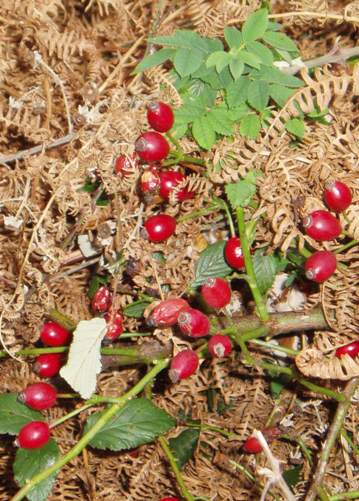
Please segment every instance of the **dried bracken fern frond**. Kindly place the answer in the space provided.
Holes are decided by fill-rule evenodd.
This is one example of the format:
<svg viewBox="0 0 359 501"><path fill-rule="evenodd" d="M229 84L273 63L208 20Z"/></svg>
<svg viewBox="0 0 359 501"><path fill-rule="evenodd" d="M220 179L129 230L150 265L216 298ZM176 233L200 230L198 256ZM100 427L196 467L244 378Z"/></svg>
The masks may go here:
<svg viewBox="0 0 359 501"><path fill-rule="evenodd" d="M295 359L296 364L299 370L306 376L311 377L315 377L323 379L335 379L343 381L348 380L359 375L359 357L353 358L349 355L345 355L337 358L334 350L338 348L338 346L323 351L314 347L303 350Z"/></svg>

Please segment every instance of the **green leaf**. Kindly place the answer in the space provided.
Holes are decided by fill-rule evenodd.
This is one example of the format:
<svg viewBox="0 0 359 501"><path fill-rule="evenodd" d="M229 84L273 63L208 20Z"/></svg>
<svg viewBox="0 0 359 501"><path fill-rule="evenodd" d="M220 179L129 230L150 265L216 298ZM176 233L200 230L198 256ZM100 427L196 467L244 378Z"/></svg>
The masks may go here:
<svg viewBox="0 0 359 501"><path fill-rule="evenodd" d="M197 143L203 148L208 150L212 147L216 140L216 135L214 130L209 122L207 121L206 116L203 116L198 118L193 121L192 130L192 134Z"/></svg>
<svg viewBox="0 0 359 501"><path fill-rule="evenodd" d="M283 271L288 263L286 259L280 257L274 254L268 255L264 255L263 248L255 252L252 259L254 270L256 277L258 286L261 293L264 294L268 291L273 284L276 275L281 271Z"/></svg>
<svg viewBox="0 0 359 501"><path fill-rule="evenodd" d="M200 435L200 431L197 429L185 429L176 437L169 439L169 445L171 450L175 457L178 466L181 470L185 465L194 455Z"/></svg>
<svg viewBox="0 0 359 501"><path fill-rule="evenodd" d="M273 375L271 376L270 387L271 395L273 399L277 399L280 395L282 391L285 387L290 382L292 378L286 374L281 374L283 375Z"/></svg>
<svg viewBox="0 0 359 501"><path fill-rule="evenodd" d="M301 475L302 465L298 465L293 468L289 470L284 471L283 473L283 477L285 481L289 487L293 487L297 484L299 483Z"/></svg>
<svg viewBox="0 0 359 501"><path fill-rule="evenodd" d="M267 82L268 83L274 83L284 85L288 87L299 88L303 86L304 82L300 79L294 76L285 74L277 68L273 66L262 66L259 71L251 71L251 77L255 79L259 79Z"/></svg>
<svg viewBox="0 0 359 501"><path fill-rule="evenodd" d="M298 49L294 42L286 35L282 33L267 31L263 36L263 40L270 45L276 48L285 50L289 52L293 52L297 53Z"/></svg>
<svg viewBox="0 0 359 501"><path fill-rule="evenodd" d="M137 74L148 69L161 64L168 60L173 58L175 51L174 49L163 48L147 56L137 65L133 73L133 74Z"/></svg>
<svg viewBox="0 0 359 501"><path fill-rule="evenodd" d="M233 82L233 78L228 66L227 65L218 75L219 79L222 85L221 89L228 87L229 84Z"/></svg>
<svg viewBox="0 0 359 501"><path fill-rule="evenodd" d="M173 48L197 49L205 53L211 51L206 40L202 38L195 32L191 30L176 30L175 35L165 36L150 37L149 40L151 43L166 46L175 47Z"/></svg>
<svg viewBox="0 0 359 501"><path fill-rule="evenodd" d="M33 476L41 472L48 467L56 462L59 457L59 449L56 442L51 438L46 445L40 448L31 450L22 448L17 449L15 460L13 464L13 468L15 479L22 488ZM45 501L48 497L51 491L57 475L57 472L55 472L30 490L25 497L31 501Z"/></svg>
<svg viewBox="0 0 359 501"><path fill-rule="evenodd" d="M244 207L248 205L256 191L256 184L247 177L246 178L235 183L230 183L225 185L225 191L228 199L230 203L233 208Z"/></svg>
<svg viewBox="0 0 359 501"><path fill-rule="evenodd" d="M272 51L267 47L261 43L256 41L251 41L253 42L249 42L246 46L248 50L254 54L260 59L261 63L265 65L270 66L273 64L274 59Z"/></svg>
<svg viewBox="0 0 359 501"><path fill-rule="evenodd" d="M290 97L294 94L295 90L278 84L272 84L270 85L269 86L269 92L270 96L280 107L284 107L284 106Z"/></svg>
<svg viewBox="0 0 359 501"><path fill-rule="evenodd" d="M95 294L100 287L108 283L108 276L104 276L96 275L96 274L91 277L88 289L87 294L90 299L92 299Z"/></svg>
<svg viewBox="0 0 359 501"><path fill-rule="evenodd" d="M233 132L232 120L228 112L228 110L217 107L212 109L205 117L205 118L211 126L215 132L224 135L231 135Z"/></svg>
<svg viewBox="0 0 359 501"><path fill-rule="evenodd" d="M250 83L248 90L248 95L247 99L249 104L258 111L261 112L265 109L268 103L269 99L269 87L267 83L263 81L259 80L255 80Z"/></svg>
<svg viewBox="0 0 359 501"><path fill-rule="evenodd" d="M224 67L228 65L231 59L231 58L230 54L224 51L217 51L210 54L206 61L206 66L209 68L213 66L215 66L218 73L222 71Z"/></svg>
<svg viewBox="0 0 359 501"><path fill-rule="evenodd" d="M285 127L287 131L295 136L300 139L304 139L303 138L305 134L305 125L303 120L299 118L295 118L288 120L285 125Z"/></svg>
<svg viewBox="0 0 359 501"><path fill-rule="evenodd" d="M170 430L176 423L175 419L156 406L149 400L145 398L138 398L128 402L125 406L118 411L114 416L94 437L90 442L91 446L101 449L108 449L114 451L118 451L135 448L141 445L149 443L156 439L157 437ZM85 433L95 424L105 411L93 413L87 420L84 432Z"/></svg>
<svg viewBox="0 0 359 501"><path fill-rule="evenodd" d="M92 193L96 191L96 190L100 185L99 181L97 179L95 182L91 181L91 178L86 178L84 185L83 185L75 191L80 192Z"/></svg>
<svg viewBox="0 0 359 501"><path fill-rule="evenodd" d="M261 128L261 121L259 117L255 114L249 114L241 119L240 124L240 132L243 136L253 140L257 138Z"/></svg>
<svg viewBox="0 0 359 501"><path fill-rule="evenodd" d="M226 27L224 30L224 37L230 49L231 48L239 48L243 42L243 39L241 31L233 27Z"/></svg>
<svg viewBox="0 0 359 501"><path fill-rule="evenodd" d="M261 61L259 57L253 53L249 52L245 50L241 50L237 55L238 60L239 60L248 65L254 68L259 69L261 64Z"/></svg>
<svg viewBox="0 0 359 501"><path fill-rule="evenodd" d="M29 408L18 401L18 393L5 393L0 395L0 434L4 434L17 435L21 428L26 424L32 421L44 421L44 418L42 414Z"/></svg>
<svg viewBox="0 0 359 501"><path fill-rule="evenodd" d="M242 103L242 104L229 110L228 109L228 114L232 121L239 121L250 112L250 108L244 103Z"/></svg>
<svg viewBox="0 0 359 501"><path fill-rule="evenodd" d="M209 278L224 277L231 273L232 270L225 261L224 254L225 241L219 241L208 246L200 255L195 268L195 278L191 285L194 289L195 288L201 285Z"/></svg>
<svg viewBox="0 0 359 501"><path fill-rule="evenodd" d="M262 37L267 29L268 23L268 13L267 9L260 9L249 16L243 25L242 29L243 37L243 42L250 42L257 39Z"/></svg>
<svg viewBox="0 0 359 501"><path fill-rule="evenodd" d="M190 75L198 69L202 65L203 61L203 55L201 51L197 49L190 49L182 48L177 50L173 60L174 66L177 72L183 77Z"/></svg>
<svg viewBox="0 0 359 501"><path fill-rule="evenodd" d="M147 301L141 300L140 301L136 301L128 305L122 310L124 315L128 317L135 318L141 318L143 315L144 311L150 302L151 301Z"/></svg>
<svg viewBox="0 0 359 501"><path fill-rule="evenodd" d="M236 81L232 82L226 89L226 101L230 109L231 108L237 107L241 104L246 102L248 93L248 89L251 82L247 77L242 76L241 78Z"/></svg>
<svg viewBox="0 0 359 501"><path fill-rule="evenodd" d="M241 76L244 70L244 63L237 58L238 57L233 57L230 61L229 67L234 80L238 80Z"/></svg>

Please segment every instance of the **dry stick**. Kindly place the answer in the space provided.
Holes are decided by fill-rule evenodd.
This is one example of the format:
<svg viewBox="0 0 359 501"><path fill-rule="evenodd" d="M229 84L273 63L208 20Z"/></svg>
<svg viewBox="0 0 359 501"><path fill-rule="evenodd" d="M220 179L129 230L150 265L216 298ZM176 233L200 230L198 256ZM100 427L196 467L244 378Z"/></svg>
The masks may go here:
<svg viewBox="0 0 359 501"><path fill-rule="evenodd" d="M287 12L276 14L270 14L268 19L280 19L294 17L307 17L321 19L325 19L343 22L355 23L359 23L359 17L351 16L346 16L345 14L323 13L311 11L293 11L291 12ZM229 24L234 24L240 21L233 18Z"/></svg>
<svg viewBox="0 0 359 501"><path fill-rule="evenodd" d="M314 476L313 481L306 496L305 501L315 501L317 494L317 490L321 488L325 474L331 451L336 441L338 435L341 429L348 410L351 404L351 399L359 384L359 377L356 377L348 382L344 390L345 401L339 403L332 423L329 430Z"/></svg>
<svg viewBox="0 0 359 501"><path fill-rule="evenodd" d="M304 66L308 69L323 66L327 64L340 63L344 63L348 59L352 57L359 56L359 46L351 48L346 48L342 49L338 47L334 53L330 53L319 57L304 61L302 65L295 65L295 64L287 69L285 68L281 70L284 73L293 75L301 70Z"/></svg>

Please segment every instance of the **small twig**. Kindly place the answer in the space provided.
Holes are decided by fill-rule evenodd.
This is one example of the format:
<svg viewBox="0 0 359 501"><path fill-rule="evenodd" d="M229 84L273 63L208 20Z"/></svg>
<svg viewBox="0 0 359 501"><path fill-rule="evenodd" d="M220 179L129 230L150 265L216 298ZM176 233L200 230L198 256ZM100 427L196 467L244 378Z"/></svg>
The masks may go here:
<svg viewBox="0 0 359 501"><path fill-rule="evenodd" d="M304 61L299 65L294 65L287 68L282 69L283 72L287 74L293 75L300 71L304 66L308 69L319 67L329 64L338 63L344 63L348 59L359 55L359 46L357 47L342 49L338 48L334 53L329 53L325 55L319 57Z"/></svg>
<svg viewBox="0 0 359 501"><path fill-rule="evenodd" d="M349 381L346 386L343 393L345 397L344 401L339 403L333 420L331 425L323 448L321 454L313 479L313 481L306 496L305 501L315 501L318 493L317 489L321 487L323 482L327 466L332 449L336 441L338 435L341 429L348 410L351 404L351 399L355 391L359 384L359 376Z"/></svg>
<svg viewBox="0 0 359 501"><path fill-rule="evenodd" d="M294 11L290 12L285 12L277 14L270 14L268 19L281 19L295 17L305 17L330 20L342 22L359 23L359 17L351 16L347 16L344 14L337 14L326 12L320 13L322 12L306 11ZM229 24L235 24L240 21L237 19L232 19Z"/></svg>

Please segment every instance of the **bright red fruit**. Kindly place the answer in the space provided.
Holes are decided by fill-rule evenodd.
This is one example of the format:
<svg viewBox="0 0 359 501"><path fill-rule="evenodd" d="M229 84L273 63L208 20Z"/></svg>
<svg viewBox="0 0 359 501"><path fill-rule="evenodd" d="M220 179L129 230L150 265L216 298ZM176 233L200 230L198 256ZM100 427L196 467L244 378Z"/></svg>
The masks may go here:
<svg viewBox="0 0 359 501"><path fill-rule="evenodd" d="M165 171L161 171L159 175L160 177L160 196L166 200L168 200L171 193L179 183L180 183L186 178L183 174L177 171L167 170ZM183 188L176 193L176 198L179 202L190 199L194 197L195 193L190 191L189 192L187 188Z"/></svg>
<svg viewBox="0 0 359 501"><path fill-rule="evenodd" d="M44 410L52 407L56 403L57 393L54 387L47 383L41 382L30 385L19 394L19 400L29 407L36 410Z"/></svg>
<svg viewBox="0 0 359 501"><path fill-rule="evenodd" d="M175 232L176 226L176 222L175 218L166 214L160 214L153 216L149 217L144 224L144 226L147 238L152 242L159 242L163 241L167 239Z"/></svg>
<svg viewBox="0 0 359 501"><path fill-rule="evenodd" d="M196 352L190 349L187 349L177 353L171 361L169 375L172 382L175 383L180 380L185 379L191 376L197 369L199 364L199 360L198 356Z"/></svg>
<svg viewBox="0 0 359 501"><path fill-rule="evenodd" d="M157 166L152 166L147 169L145 169L141 177L140 182L140 189L143 194L149 194L147 193L153 194L158 192L160 188L160 175Z"/></svg>
<svg viewBox="0 0 359 501"><path fill-rule="evenodd" d="M154 307L146 321L149 326L153 327L157 327L164 328L172 326L177 322L180 311L184 308L188 308L189 306L186 300L179 298L171 299L164 300L159 303Z"/></svg>
<svg viewBox="0 0 359 501"><path fill-rule="evenodd" d="M352 201L352 195L351 191L347 185L339 181L330 181L325 185L324 198L325 202L328 208L336 212L341 212L347 209L350 205Z"/></svg>
<svg viewBox="0 0 359 501"><path fill-rule="evenodd" d="M303 219L303 225L307 234L312 238L318 241L332 240L336 238L340 235L341 231L341 227L340 223L332 214L327 211L322 210L318 210L311 213L311 214Z"/></svg>
<svg viewBox="0 0 359 501"><path fill-rule="evenodd" d="M112 299L110 291L106 286L101 286L96 292L92 298L91 303L92 310L95 312L103 313L107 311L110 307L112 302Z"/></svg>
<svg viewBox="0 0 359 501"><path fill-rule="evenodd" d="M249 437L245 442L243 445L243 450L246 452L251 454L255 454L260 453L263 449L257 438L253 437Z"/></svg>
<svg viewBox="0 0 359 501"><path fill-rule="evenodd" d="M180 501L179 498L175 497L167 497L165 498L161 498L161 500L159 501Z"/></svg>
<svg viewBox="0 0 359 501"><path fill-rule="evenodd" d="M45 445L48 441L50 437L50 429L48 423L41 421L33 421L28 423L21 428L15 444L22 448L29 449L34 449L39 448Z"/></svg>
<svg viewBox="0 0 359 501"><path fill-rule="evenodd" d="M336 258L335 254L329 251L317 251L310 256L306 261L304 266L307 278L314 281L319 283L323 282L333 275L336 269Z"/></svg>
<svg viewBox="0 0 359 501"><path fill-rule="evenodd" d="M201 293L204 300L210 307L218 309L223 307L230 303L231 299L231 290L230 286L227 281L221 278L208 278L204 284L201 289Z"/></svg>
<svg viewBox="0 0 359 501"><path fill-rule="evenodd" d="M130 175L133 171L133 169L137 163L136 159L133 157L132 161L128 156L124 155L121 155L116 158L114 170L115 170L116 174L123 176L121 177L126 177Z"/></svg>
<svg viewBox="0 0 359 501"><path fill-rule="evenodd" d="M162 135L157 132L148 131L144 133L136 140L135 145L135 149L141 159L148 163L153 162L160 161L167 157L170 149L167 141Z"/></svg>
<svg viewBox="0 0 359 501"><path fill-rule="evenodd" d="M336 357L340 357L346 354L353 358L355 358L359 353L359 341L355 341L353 342L348 344L344 346L338 348L335 353Z"/></svg>
<svg viewBox="0 0 359 501"><path fill-rule="evenodd" d="M150 126L155 130L159 132L166 132L172 128L174 121L174 115L171 107L163 102L153 102L148 105L147 110L147 119Z"/></svg>
<svg viewBox="0 0 359 501"><path fill-rule="evenodd" d="M199 310L192 308L188 307L181 310L178 317L178 324L181 331L184 334L191 337L202 337L208 335L210 329L210 325L208 317L203 313Z"/></svg>
<svg viewBox="0 0 359 501"><path fill-rule="evenodd" d="M40 339L45 345L55 347L65 345L69 342L72 333L57 323L52 321L48 322L44 323L42 329L40 333Z"/></svg>
<svg viewBox="0 0 359 501"><path fill-rule="evenodd" d="M60 353L51 353L39 355L36 359L34 366L34 370L40 377L49 378L57 375L62 365L63 355Z"/></svg>
<svg viewBox="0 0 359 501"><path fill-rule="evenodd" d="M124 331L123 324L123 314L118 311L115 313L107 313L104 317L108 325L106 333L104 339L107 340L112 341L119 337Z"/></svg>
<svg viewBox="0 0 359 501"><path fill-rule="evenodd" d="M214 357L218 357L220 358L228 356L232 350L232 344L231 340L229 336L217 334L210 338L208 345L208 350L210 354Z"/></svg>
<svg viewBox="0 0 359 501"><path fill-rule="evenodd" d="M232 237L226 241L224 251L224 255L227 262L229 266L236 269L244 267L244 259L240 239L237 237Z"/></svg>

